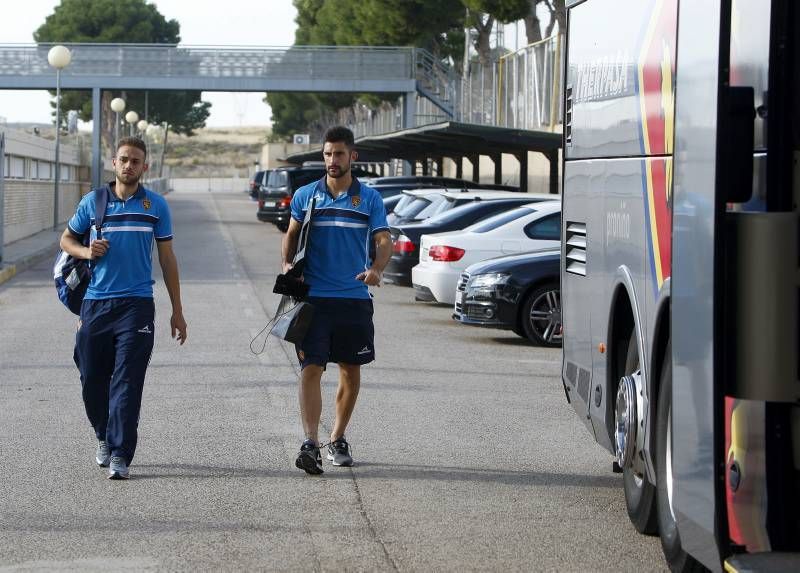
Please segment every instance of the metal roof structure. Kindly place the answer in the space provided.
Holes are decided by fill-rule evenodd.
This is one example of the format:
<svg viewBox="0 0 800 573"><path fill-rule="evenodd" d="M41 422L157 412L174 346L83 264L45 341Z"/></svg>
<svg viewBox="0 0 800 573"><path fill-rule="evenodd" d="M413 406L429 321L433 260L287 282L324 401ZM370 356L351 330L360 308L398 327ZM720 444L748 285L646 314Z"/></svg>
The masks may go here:
<svg viewBox="0 0 800 573"><path fill-rule="evenodd" d="M562 145L561 133L542 132L481 125L468 124L448 121L420 127L406 129L382 135L361 137L355 141L360 163L384 163L396 158L412 162L423 161L423 174L427 175L427 160L433 160L439 163L441 173L441 160L446 157L456 161L457 177L461 177L462 158L466 158L477 167L479 155L487 156L493 159L495 166L494 174L496 184L502 181L501 154L513 154L520 162L520 191L527 191L527 152L540 152L550 161L549 184L550 193L558 193L558 164L559 150ZM321 159L321 152L316 150L286 156L285 161L298 164L308 161L317 161ZM478 181L479 169L473 167L473 180Z"/></svg>

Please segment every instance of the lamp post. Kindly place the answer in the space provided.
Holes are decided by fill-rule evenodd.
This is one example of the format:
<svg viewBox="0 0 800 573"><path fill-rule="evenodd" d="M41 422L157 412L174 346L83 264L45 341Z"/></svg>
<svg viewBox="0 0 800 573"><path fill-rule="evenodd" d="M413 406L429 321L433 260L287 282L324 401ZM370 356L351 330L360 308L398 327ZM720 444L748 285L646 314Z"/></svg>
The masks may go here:
<svg viewBox="0 0 800 573"><path fill-rule="evenodd" d="M126 105L125 101L121 98L115 98L111 100L110 105L111 109L115 112L115 120L114 143L114 148L113 152L116 153L116 149L119 139L119 114L124 110Z"/></svg>
<svg viewBox="0 0 800 573"><path fill-rule="evenodd" d="M130 131L129 135L132 136L134 135L134 128L137 123L139 119L138 113L132 110L127 112L125 116L125 120L130 124L129 132Z"/></svg>
<svg viewBox="0 0 800 573"><path fill-rule="evenodd" d="M62 69L69 65L71 58L71 53L69 49L62 45L56 45L49 50L48 55L48 64L56 69L56 123L55 163L54 204L53 210L54 220L53 228L56 229L58 225L58 213L60 166L59 158L60 144L60 73Z"/></svg>
<svg viewBox="0 0 800 573"><path fill-rule="evenodd" d="M142 119L143 120L139 120L136 126L141 138L144 139L145 135L146 132L149 124L146 120Z"/></svg>

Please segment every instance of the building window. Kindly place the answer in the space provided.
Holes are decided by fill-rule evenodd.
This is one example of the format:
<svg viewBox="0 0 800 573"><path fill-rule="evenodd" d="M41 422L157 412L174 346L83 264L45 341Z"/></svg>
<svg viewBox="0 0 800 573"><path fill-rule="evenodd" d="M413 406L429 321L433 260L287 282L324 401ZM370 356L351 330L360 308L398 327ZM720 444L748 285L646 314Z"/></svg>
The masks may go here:
<svg viewBox="0 0 800 573"><path fill-rule="evenodd" d="M51 179L52 177L51 171L52 167L51 163L43 161L38 161L38 179Z"/></svg>
<svg viewBox="0 0 800 573"><path fill-rule="evenodd" d="M24 178L24 159L21 157L9 156L10 162L8 172L8 177L15 178Z"/></svg>
<svg viewBox="0 0 800 573"><path fill-rule="evenodd" d="M29 166L28 175L28 179L38 179L38 160L30 159L28 164Z"/></svg>
<svg viewBox="0 0 800 573"><path fill-rule="evenodd" d="M71 176L72 166L68 165L60 165L60 177L61 181L69 181L72 179Z"/></svg>

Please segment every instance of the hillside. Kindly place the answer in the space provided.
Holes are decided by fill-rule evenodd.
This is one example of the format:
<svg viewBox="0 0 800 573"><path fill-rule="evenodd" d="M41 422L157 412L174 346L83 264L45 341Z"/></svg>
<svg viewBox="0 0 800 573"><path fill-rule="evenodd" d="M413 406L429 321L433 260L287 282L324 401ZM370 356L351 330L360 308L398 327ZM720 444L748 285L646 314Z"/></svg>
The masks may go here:
<svg viewBox="0 0 800 573"><path fill-rule="evenodd" d="M200 129L191 137L169 133L165 162L171 177L248 177L252 172L254 164L260 157L262 147L269 133L268 127L225 127Z"/></svg>

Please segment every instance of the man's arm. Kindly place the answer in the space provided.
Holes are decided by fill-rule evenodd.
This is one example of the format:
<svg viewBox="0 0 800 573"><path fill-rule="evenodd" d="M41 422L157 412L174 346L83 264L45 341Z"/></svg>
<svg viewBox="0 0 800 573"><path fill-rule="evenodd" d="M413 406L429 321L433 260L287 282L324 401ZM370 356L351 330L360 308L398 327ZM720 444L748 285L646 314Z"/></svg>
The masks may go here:
<svg viewBox="0 0 800 573"><path fill-rule="evenodd" d="M387 231L381 231L374 234L374 238L376 249L376 255L372 265L369 269L357 275L356 279L362 281L371 286L380 286L383 271L391 258L392 250L391 234Z"/></svg>
<svg viewBox="0 0 800 573"><path fill-rule="evenodd" d="M182 346L187 338L187 324L183 316L180 289L179 277L177 261L172 246L172 240L168 241L157 241L159 260L164 280L172 305L172 315L170 320L171 330L171 336L177 339Z"/></svg>
<svg viewBox="0 0 800 573"><path fill-rule="evenodd" d="M109 246L108 241L104 239L100 240L93 240L89 246L84 246L72 232L68 227L62 234L60 241L60 247L62 250L75 258L82 259L96 259L102 257L107 251Z"/></svg>
<svg viewBox="0 0 800 573"><path fill-rule="evenodd" d="M294 258L296 254L300 232L303 225L291 216L288 229L284 236L282 241L281 256L282 269L284 274L292 268Z"/></svg>

